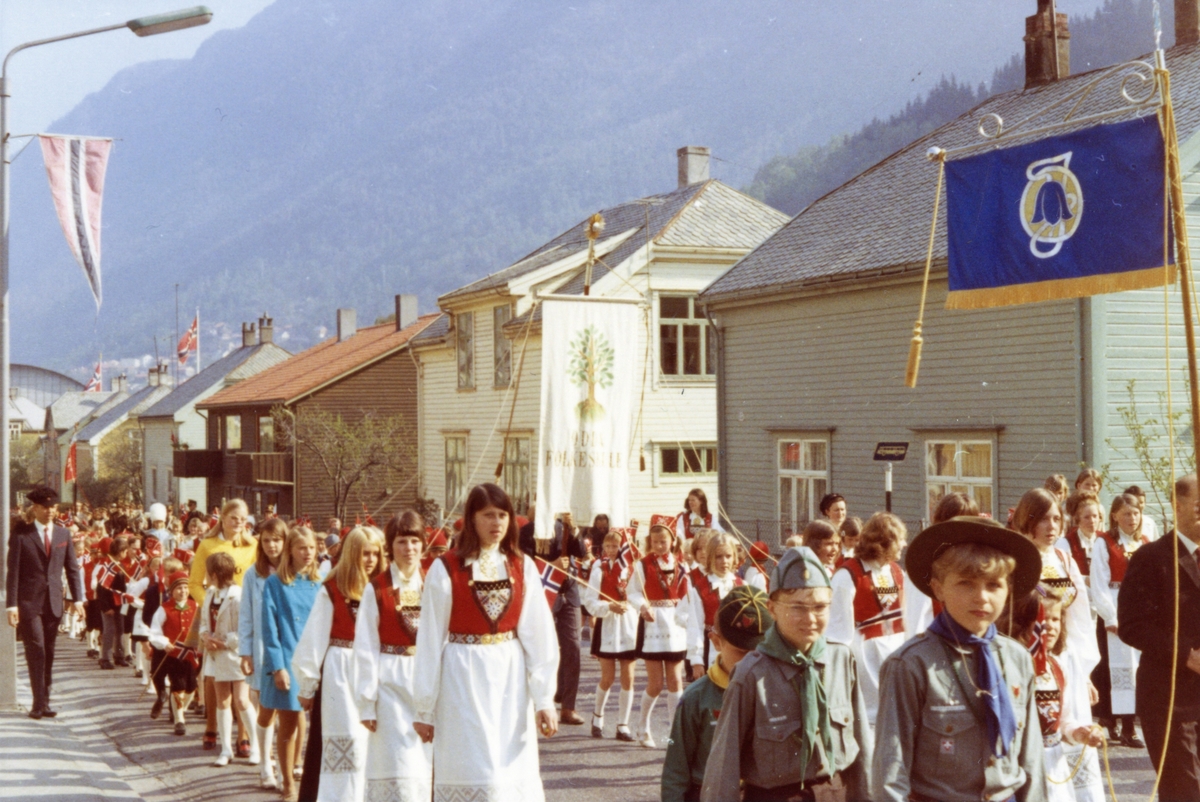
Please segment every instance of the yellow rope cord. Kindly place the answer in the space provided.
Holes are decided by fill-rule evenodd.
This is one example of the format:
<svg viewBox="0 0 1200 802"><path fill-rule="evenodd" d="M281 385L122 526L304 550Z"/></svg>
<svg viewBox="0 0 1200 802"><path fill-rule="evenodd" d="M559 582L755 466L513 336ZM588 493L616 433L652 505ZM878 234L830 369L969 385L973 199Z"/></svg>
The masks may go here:
<svg viewBox="0 0 1200 802"><path fill-rule="evenodd" d="M1046 776L1048 781L1055 784L1065 784L1071 782L1081 768L1086 756L1088 746L1084 745L1080 752L1079 757L1069 774L1065 779L1059 780L1049 776L1048 771Z"/></svg>
<svg viewBox="0 0 1200 802"><path fill-rule="evenodd" d="M918 317L914 327L906 371L906 387L915 388L919 369L923 339L922 330L936 231L945 170L945 151L938 150L929 156L938 162L938 177L927 251L927 258L924 273Z"/></svg>

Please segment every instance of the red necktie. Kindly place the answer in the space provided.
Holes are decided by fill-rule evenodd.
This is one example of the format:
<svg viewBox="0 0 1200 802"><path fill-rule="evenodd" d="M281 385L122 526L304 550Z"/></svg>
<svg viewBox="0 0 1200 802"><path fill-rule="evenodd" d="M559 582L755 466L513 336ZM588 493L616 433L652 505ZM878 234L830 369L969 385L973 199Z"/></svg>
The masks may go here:
<svg viewBox="0 0 1200 802"><path fill-rule="evenodd" d="M44 528L45 542L47 557L49 557L51 553L51 531L50 526L48 523Z"/></svg>

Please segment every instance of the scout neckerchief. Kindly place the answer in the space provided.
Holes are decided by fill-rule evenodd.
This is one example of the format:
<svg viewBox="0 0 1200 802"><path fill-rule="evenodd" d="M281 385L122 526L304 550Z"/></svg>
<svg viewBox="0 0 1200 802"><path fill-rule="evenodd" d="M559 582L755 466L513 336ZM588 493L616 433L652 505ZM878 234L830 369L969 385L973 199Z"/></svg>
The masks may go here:
<svg viewBox="0 0 1200 802"><path fill-rule="evenodd" d="M986 723L988 738L993 754L998 757L1007 755L1016 735L1016 717L1008 690L1005 686L1003 673L995 654L990 647L996 636L997 629L993 623L982 637L973 635L952 619L947 612L943 610L927 629L950 644L971 647L976 655L976 674L975 683L986 707Z"/></svg>
<svg viewBox="0 0 1200 802"><path fill-rule="evenodd" d="M726 690L732 676L722 667L719 656L710 666L707 672L707 676L712 683L722 690Z"/></svg>
<svg viewBox="0 0 1200 802"><path fill-rule="evenodd" d="M807 654L788 645L778 632L777 625L772 625L766 634L762 643L757 647L760 652L799 669L799 674L791 681L800 701L802 726L799 734L794 736L799 743L800 776L802 784L807 776L809 759L820 746L826 756L832 752L831 727L826 695L821 668L816 664L823 664L826 651L825 637L818 638Z"/></svg>

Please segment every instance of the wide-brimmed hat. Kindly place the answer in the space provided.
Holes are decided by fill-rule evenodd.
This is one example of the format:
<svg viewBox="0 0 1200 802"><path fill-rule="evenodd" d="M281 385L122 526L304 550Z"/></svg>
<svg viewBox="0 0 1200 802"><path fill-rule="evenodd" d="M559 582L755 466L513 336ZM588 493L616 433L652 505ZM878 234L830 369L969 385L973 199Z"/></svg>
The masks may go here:
<svg viewBox="0 0 1200 802"><path fill-rule="evenodd" d="M909 543L905 557L905 566L910 582L923 593L932 598L934 594L930 586L932 564L949 547L963 543L976 543L994 548L1016 559L1016 567L1009 579L1009 586L1013 597L1020 597L1032 591L1040 580L1042 565L1041 554L1029 538L1009 529L992 519L973 516L960 516L931 526L921 532Z"/></svg>

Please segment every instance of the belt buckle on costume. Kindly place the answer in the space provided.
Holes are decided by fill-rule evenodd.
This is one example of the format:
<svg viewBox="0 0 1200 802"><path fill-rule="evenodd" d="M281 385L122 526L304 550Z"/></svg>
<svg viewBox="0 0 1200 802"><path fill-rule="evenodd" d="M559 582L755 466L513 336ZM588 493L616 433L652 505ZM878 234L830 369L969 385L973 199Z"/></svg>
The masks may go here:
<svg viewBox="0 0 1200 802"><path fill-rule="evenodd" d="M651 600L647 602L650 607L675 607L679 605L679 600L673 599L664 599L662 600Z"/></svg>
<svg viewBox="0 0 1200 802"><path fill-rule="evenodd" d="M448 639L450 643L454 643L468 645L497 645L515 639L515 631L511 630L505 632L476 634L449 633Z"/></svg>
<svg viewBox="0 0 1200 802"><path fill-rule="evenodd" d="M397 646L389 644L383 644L381 647L381 653L403 656L412 656L416 654L416 645L402 646Z"/></svg>
<svg viewBox="0 0 1200 802"><path fill-rule="evenodd" d="M354 647L354 642L351 640L336 638L331 638L328 644L332 647L337 647L351 649Z"/></svg>

